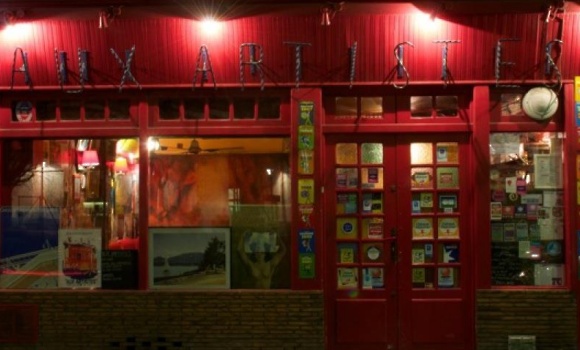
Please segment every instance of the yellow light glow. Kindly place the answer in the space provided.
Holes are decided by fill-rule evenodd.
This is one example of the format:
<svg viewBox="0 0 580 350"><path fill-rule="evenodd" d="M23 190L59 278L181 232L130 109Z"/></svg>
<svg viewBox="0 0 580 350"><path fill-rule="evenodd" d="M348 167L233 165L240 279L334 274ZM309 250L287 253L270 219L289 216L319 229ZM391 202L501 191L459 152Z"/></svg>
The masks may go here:
<svg viewBox="0 0 580 350"><path fill-rule="evenodd" d="M439 30L441 21L439 18L435 17L428 13L420 12L415 15L415 19L416 27L420 32L427 33L431 33L435 31Z"/></svg>
<svg viewBox="0 0 580 350"><path fill-rule="evenodd" d="M223 24L220 22L212 18L206 18L199 22L201 27L202 32L206 35L213 36L220 34L222 30Z"/></svg>
<svg viewBox="0 0 580 350"><path fill-rule="evenodd" d="M32 36L33 28L32 24L28 23L19 23L12 25L7 25L1 32L2 40L6 42L15 43L21 43L27 40Z"/></svg>

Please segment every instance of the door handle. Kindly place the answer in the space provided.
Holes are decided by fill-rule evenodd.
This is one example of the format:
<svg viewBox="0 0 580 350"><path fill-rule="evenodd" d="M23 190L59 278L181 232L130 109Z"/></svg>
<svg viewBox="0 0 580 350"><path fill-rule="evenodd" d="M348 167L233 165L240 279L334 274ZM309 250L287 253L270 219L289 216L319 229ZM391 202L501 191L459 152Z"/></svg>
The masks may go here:
<svg viewBox="0 0 580 350"><path fill-rule="evenodd" d="M397 233L396 228L392 228L390 232L390 238L391 262L393 263L397 263L399 259L398 254Z"/></svg>
<svg viewBox="0 0 580 350"><path fill-rule="evenodd" d="M397 263L398 261L398 255L397 242L398 241L394 240L392 241L391 242L391 262L393 263Z"/></svg>

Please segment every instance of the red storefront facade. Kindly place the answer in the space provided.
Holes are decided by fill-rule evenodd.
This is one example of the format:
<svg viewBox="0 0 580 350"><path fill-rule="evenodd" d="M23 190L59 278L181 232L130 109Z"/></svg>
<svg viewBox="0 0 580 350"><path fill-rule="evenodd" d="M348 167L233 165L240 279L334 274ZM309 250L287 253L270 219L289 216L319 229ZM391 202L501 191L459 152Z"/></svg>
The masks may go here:
<svg viewBox="0 0 580 350"><path fill-rule="evenodd" d="M536 349L573 349L577 347L577 238L578 128L575 48L580 10L571 3L494 3L484 6L462 1L437 4L387 3L303 4L278 7L264 1L213 5L223 21L206 34L197 19L212 6L162 6L129 1L122 6L103 4L80 8L69 2L59 5L15 4L5 14L25 31L10 34L4 29L0 51L0 138L2 146L1 204L3 209L0 310L5 310L7 331L0 339L9 349L106 348L142 347L234 349L496 349L535 339ZM94 260L87 245L103 260L119 251L131 251L133 281L126 284L78 284L70 274L104 277L104 269L72 262ZM164 244L186 245L203 236L223 242L217 261L187 253L168 258ZM227 276L223 279L186 284L192 272L173 277L164 264L186 265L194 258L197 274ZM54 228L32 229L22 208L39 208ZM39 279L25 265L51 254ZM59 178L45 180L44 162L57 164ZM259 248L265 249L267 266L245 256ZM37 240L42 247L18 250L25 240ZM93 164L82 157L94 148L99 156ZM89 255L63 258L73 247ZM17 263L40 248L44 253ZM148 149L148 140L157 140L157 150ZM32 182L40 170L40 188Z"/></svg>

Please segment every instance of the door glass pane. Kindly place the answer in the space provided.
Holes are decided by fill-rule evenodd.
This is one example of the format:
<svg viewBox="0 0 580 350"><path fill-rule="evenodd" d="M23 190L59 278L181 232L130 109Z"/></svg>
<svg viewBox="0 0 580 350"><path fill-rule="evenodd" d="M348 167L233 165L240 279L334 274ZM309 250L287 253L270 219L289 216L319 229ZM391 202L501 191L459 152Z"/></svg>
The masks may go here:
<svg viewBox="0 0 580 350"><path fill-rule="evenodd" d="M337 218L337 226L336 224L337 231L336 233L337 239L353 239L357 238L358 234L358 230L357 219L353 217L347 218Z"/></svg>
<svg viewBox="0 0 580 350"><path fill-rule="evenodd" d="M348 188L352 189L358 187L358 172L356 168L336 168L336 187L339 189L344 189ZM381 180L382 182L382 175Z"/></svg>
<svg viewBox="0 0 580 350"><path fill-rule="evenodd" d="M460 246L458 242L447 242L439 244L439 250L438 254L440 263L456 263L460 261L460 256L459 252L460 250L459 248Z"/></svg>
<svg viewBox="0 0 580 350"><path fill-rule="evenodd" d="M373 242L371 243L366 243L362 245L362 254L361 258L363 263L380 263L383 258L384 251L383 244L379 242Z"/></svg>
<svg viewBox="0 0 580 350"><path fill-rule="evenodd" d="M434 263L433 257L434 259L433 252L433 243L413 242L412 251L412 264L417 265L429 263Z"/></svg>
<svg viewBox="0 0 580 350"><path fill-rule="evenodd" d="M458 100L457 96L436 96L435 99L436 106L435 107L437 117L454 117L458 115Z"/></svg>
<svg viewBox="0 0 580 350"><path fill-rule="evenodd" d="M459 223L459 217L439 217L438 220L438 238L442 239L447 238L460 238Z"/></svg>
<svg viewBox="0 0 580 350"><path fill-rule="evenodd" d="M434 278L433 269L429 268L419 268L412 268L412 282L413 288L419 288L430 289L434 288Z"/></svg>
<svg viewBox="0 0 580 350"><path fill-rule="evenodd" d="M428 213L432 213L434 204L433 197L433 192L413 192L412 195L412 202L411 206L413 214Z"/></svg>
<svg viewBox="0 0 580 350"><path fill-rule="evenodd" d="M433 160L432 143L411 143L411 165L426 164L433 164Z"/></svg>
<svg viewBox="0 0 580 350"><path fill-rule="evenodd" d="M382 102L382 97L361 97L361 116L364 118L382 118L383 110Z"/></svg>
<svg viewBox="0 0 580 350"><path fill-rule="evenodd" d="M337 193L337 201L336 214L353 214L357 212L357 194L351 193Z"/></svg>
<svg viewBox="0 0 580 350"><path fill-rule="evenodd" d="M361 146L362 159L361 162L363 164L383 164L383 147L382 143L363 143Z"/></svg>
<svg viewBox="0 0 580 350"><path fill-rule="evenodd" d="M381 192L375 192L373 193L363 193L362 204L361 209L363 214L379 214L383 212L383 198Z"/></svg>
<svg viewBox="0 0 580 350"><path fill-rule="evenodd" d="M433 110L433 105L432 96L410 96L411 117L431 117Z"/></svg>
<svg viewBox="0 0 580 350"><path fill-rule="evenodd" d="M436 143L437 164L452 163L458 163L458 143Z"/></svg>
<svg viewBox="0 0 580 350"><path fill-rule="evenodd" d="M355 117L357 116L357 97L335 97L335 116L340 117L346 117L350 116Z"/></svg>
<svg viewBox="0 0 580 350"><path fill-rule="evenodd" d="M424 189L429 188L427 189L433 188L433 168L421 167L411 168L411 189Z"/></svg>
<svg viewBox="0 0 580 350"><path fill-rule="evenodd" d="M353 268L339 267L337 270L337 289L354 289L358 288L358 268Z"/></svg>
<svg viewBox="0 0 580 350"><path fill-rule="evenodd" d="M459 176L457 167L438 167L437 170L437 188L441 189L458 188L459 186Z"/></svg>
<svg viewBox="0 0 580 350"><path fill-rule="evenodd" d="M430 218L412 218L412 233L413 239L432 239L434 236L433 219L429 217Z"/></svg>
<svg viewBox="0 0 580 350"><path fill-rule="evenodd" d="M379 289L384 288L384 269L379 267L367 267L362 269L362 277L363 275L362 288L365 289Z"/></svg>
<svg viewBox="0 0 580 350"><path fill-rule="evenodd" d="M438 271L437 282L439 288L457 288L459 285L459 270L454 267L439 267L437 271Z"/></svg>
<svg viewBox="0 0 580 350"><path fill-rule="evenodd" d="M363 239L381 239L384 237L383 228L384 218L374 217L372 218L366 218L362 220L362 231Z"/></svg>
<svg viewBox="0 0 580 350"><path fill-rule="evenodd" d="M383 189L383 168L361 168L361 187L365 189Z"/></svg>
<svg viewBox="0 0 580 350"><path fill-rule="evenodd" d="M342 264L357 263L359 259L358 254L358 245L355 243L339 243L337 251L337 262Z"/></svg>
<svg viewBox="0 0 580 350"><path fill-rule="evenodd" d="M338 143L336 146L335 151L336 163L341 165L344 164L357 164L358 158L358 152L356 143Z"/></svg>

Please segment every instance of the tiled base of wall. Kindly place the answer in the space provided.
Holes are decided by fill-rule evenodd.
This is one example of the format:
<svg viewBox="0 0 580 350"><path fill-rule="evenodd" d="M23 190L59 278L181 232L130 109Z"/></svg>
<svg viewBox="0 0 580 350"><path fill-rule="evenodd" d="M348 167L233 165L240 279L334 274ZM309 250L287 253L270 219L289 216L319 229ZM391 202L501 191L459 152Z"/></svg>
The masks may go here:
<svg viewBox="0 0 580 350"><path fill-rule="evenodd" d="M536 335L536 350L577 350L577 308L575 295L568 291L498 291L486 290L477 292L476 309L476 318L477 350L499 350L508 349L508 336L513 335Z"/></svg>
<svg viewBox="0 0 580 350"><path fill-rule="evenodd" d="M0 349L7 350L108 350L112 349L191 350L195 349L212 350L300 350L324 350L324 320L322 292L274 291L231 291L207 292L97 291L93 292L63 291L27 292L0 292L0 304L35 304L39 306L39 328L38 341L34 344L0 344Z"/></svg>

